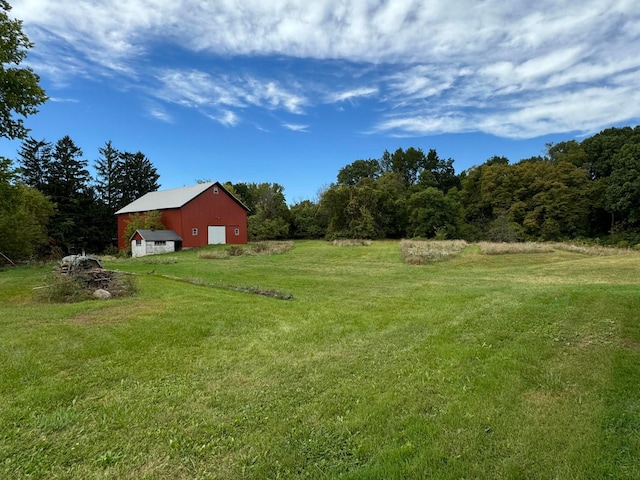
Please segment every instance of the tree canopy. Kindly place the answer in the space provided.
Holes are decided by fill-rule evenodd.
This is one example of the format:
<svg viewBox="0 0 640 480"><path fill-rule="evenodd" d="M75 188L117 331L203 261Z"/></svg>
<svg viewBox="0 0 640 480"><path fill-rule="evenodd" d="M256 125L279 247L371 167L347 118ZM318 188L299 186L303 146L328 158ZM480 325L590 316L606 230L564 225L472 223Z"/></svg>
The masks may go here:
<svg viewBox="0 0 640 480"><path fill-rule="evenodd" d="M29 50L33 45L22 29L22 21L10 18L9 14L11 7L6 0L0 0L0 137L11 139L22 139L27 136L28 130L24 124L24 119L28 116L36 113L38 106L47 100L47 96L39 84L40 78L31 68L19 66L25 59Z"/></svg>

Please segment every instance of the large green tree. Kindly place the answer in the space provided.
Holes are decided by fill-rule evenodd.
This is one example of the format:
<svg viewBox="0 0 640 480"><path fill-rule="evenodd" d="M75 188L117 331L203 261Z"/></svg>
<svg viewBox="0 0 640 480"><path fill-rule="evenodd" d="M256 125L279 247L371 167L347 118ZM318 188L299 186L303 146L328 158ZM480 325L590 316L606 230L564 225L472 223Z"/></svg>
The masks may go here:
<svg viewBox="0 0 640 480"><path fill-rule="evenodd" d="M248 228L250 238L256 240L280 239L290 237L290 214L284 194L284 187L276 183L264 183L243 183L233 184L231 190L245 206L249 207Z"/></svg>
<svg viewBox="0 0 640 480"><path fill-rule="evenodd" d="M451 238L455 237L455 232L457 217L457 206L456 191L452 190L450 195L445 194L440 190L434 187L428 187L413 194L408 200L409 211L408 228L407 234L412 237L421 237L430 238L434 237Z"/></svg>
<svg viewBox="0 0 640 480"><path fill-rule="evenodd" d="M158 182L160 176L152 163L141 151L135 153L127 152L120 153L120 159L115 168L114 177L116 185L116 191L114 195L117 198L115 207L120 208L132 202L147 193L155 191L161 186Z"/></svg>
<svg viewBox="0 0 640 480"><path fill-rule="evenodd" d="M53 206L45 196L37 190L16 181L17 175L10 160L0 157L0 254L0 265L7 259L18 260L29 258L47 243L47 234L46 225L49 218L54 212Z"/></svg>
<svg viewBox="0 0 640 480"><path fill-rule="evenodd" d="M21 139L27 137L28 131L24 124L24 118L37 112L37 107L47 100L46 94L39 84L40 80L31 68L19 66L25 60L28 51L33 45L22 30L22 22L9 16L11 7L6 0L0 0L0 137L12 139Z"/></svg>
<svg viewBox="0 0 640 480"><path fill-rule="evenodd" d="M57 206L56 214L52 218L49 225L49 234L55 241L60 250L60 254L78 253L84 248L96 248L92 213L95 203L95 195L91 185L91 177L87 167L89 162L84 158L82 150L69 136L65 136L56 142L53 150L44 193L52 199Z"/></svg>
<svg viewBox="0 0 640 480"><path fill-rule="evenodd" d="M119 186L122 183L118 177L121 165L120 152L112 146L112 141L107 141L104 146L98 150L101 156L95 161L94 166L96 173L95 181L97 194L101 201L115 212L120 202Z"/></svg>
<svg viewBox="0 0 640 480"><path fill-rule="evenodd" d="M624 145L612 160L612 172L607 185L606 196L606 204L613 217L612 228L633 228L640 225L640 143L629 143Z"/></svg>
<svg viewBox="0 0 640 480"><path fill-rule="evenodd" d="M377 179L380 175L382 173L379 161L375 159L370 159L366 160L357 160L350 164L340 169L337 176L337 183L341 185L356 185L363 179Z"/></svg>

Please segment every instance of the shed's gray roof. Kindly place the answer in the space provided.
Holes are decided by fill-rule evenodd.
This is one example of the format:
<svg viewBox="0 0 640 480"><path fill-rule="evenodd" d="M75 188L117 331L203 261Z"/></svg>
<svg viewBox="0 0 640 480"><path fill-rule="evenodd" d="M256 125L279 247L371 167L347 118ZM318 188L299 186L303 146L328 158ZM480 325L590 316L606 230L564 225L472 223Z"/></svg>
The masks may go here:
<svg viewBox="0 0 640 480"><path fill-rule="evenodd" d="M147 241L183 241L182 237L176 232L173 230L152 230L140 229L135 231L130 240L131 241L137 232L142 238Z"/></svg>
<svg viewBox="0 0 640 480"><path fill-rule="evenodd" d="M141 212L166 209L179 208L218 182L208 182L191 186L152 192L148 193L117 211L115 214L119 214Z"/></svg>

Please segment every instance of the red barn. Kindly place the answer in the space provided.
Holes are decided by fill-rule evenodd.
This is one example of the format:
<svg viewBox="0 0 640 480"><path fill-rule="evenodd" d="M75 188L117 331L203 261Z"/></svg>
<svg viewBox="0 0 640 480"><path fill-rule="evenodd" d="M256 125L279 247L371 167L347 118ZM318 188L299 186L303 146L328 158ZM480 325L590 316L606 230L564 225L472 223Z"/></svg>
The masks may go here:
<svg viewBox="0 0 640 480"><path fill-rule="evenodd" d="M218 182L209 182L192 186L148 193L116 212L118 223L118 247L122 249L127 248L130 240L123 237L128 222L132 214L142 214L156 209L162 213L162 222L166 229L175 231L182 239L182 247L187 248L223 243L236 244L244 244L248 243L247 220L248 208L228 191Z"/></svg>

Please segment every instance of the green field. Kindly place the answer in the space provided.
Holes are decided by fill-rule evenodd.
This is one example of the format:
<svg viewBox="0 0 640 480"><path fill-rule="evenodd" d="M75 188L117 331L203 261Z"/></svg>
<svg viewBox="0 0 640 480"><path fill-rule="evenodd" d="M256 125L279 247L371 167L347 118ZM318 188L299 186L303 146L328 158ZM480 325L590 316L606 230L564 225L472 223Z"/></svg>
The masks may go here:
<svg viewBox="0 0 640 480"><path fill-rule="evenodd" d="M137 273L138 294L126 299L59 304L37 302L32 288L46 284L51 265L0 270L0 478L85 479L217 479L316 478L320 479L493 478L561 479L640 478L640 254L598 256L562 250L523 254L485 255L473 244L453 258L421 266L404 263L399 242L376 242L367 246L335 246L325 242L301 241L286 253L211 259L192 251L148 258L105 260L105 267ZM293 296L291 300L237 291L227 287Z"/></svg>

